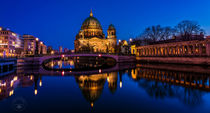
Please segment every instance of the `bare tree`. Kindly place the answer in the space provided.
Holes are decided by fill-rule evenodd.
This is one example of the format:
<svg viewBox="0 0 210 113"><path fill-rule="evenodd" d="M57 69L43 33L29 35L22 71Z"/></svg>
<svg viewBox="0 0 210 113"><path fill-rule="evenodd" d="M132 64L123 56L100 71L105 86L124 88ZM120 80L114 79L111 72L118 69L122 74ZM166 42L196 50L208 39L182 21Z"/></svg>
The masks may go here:
<svg viewBox="0 0 210 113"><path fill-rule="evenodd" d="M193 21L185 20L184 21L180 21L182 22L178 23L177 27L176 25L175 27L177 35L179 35L183 38L189 38L193 35L196 34L196 35L202 32L204 32L203 28L202 30L200 26L197 22Z"/></svg>
<svg viewBox="0 0 210 113"><path fill-rule="evenodd" d="M146 39L144 38L149 39L150 39L154 42L162 40L165 40L170 39L174 32L174 31L175 30L170 27L162 27L159 25L155 26L153 26L146 28L141 36L141 38Z"/></svg>

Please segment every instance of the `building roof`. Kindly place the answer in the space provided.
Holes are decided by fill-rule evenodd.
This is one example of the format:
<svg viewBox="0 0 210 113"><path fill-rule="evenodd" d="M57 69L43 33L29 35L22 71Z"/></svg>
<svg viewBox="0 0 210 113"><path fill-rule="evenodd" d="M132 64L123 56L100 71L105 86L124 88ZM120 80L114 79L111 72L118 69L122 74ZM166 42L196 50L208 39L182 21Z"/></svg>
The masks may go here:
<svg viewBox="0 0 210 113"><path fill-rule="evenodd" d="M115 30L115 28L113 24L110 24L108 30Z"/></svg>
<svg viewBox="0 0 210 113"><path fill-rule="evenodd" d="M82 30L87 29L101 29L102 31L102 28L100 23L97 18L93 17L93 14L91 9L91 11L90 16L84 20L84 21L81 28Z"/></svg>

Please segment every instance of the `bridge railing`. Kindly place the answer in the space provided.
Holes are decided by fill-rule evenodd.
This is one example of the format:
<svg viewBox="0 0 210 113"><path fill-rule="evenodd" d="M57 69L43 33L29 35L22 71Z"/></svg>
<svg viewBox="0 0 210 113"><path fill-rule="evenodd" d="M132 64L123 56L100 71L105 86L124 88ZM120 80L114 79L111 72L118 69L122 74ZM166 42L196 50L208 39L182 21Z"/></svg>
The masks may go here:
<svg viewBox="0 0 210 113"><path fill-rule="evenodd" d="M38 55L26 56L29 57L42 57L47 56L60 55L65 55L78 54L96 54L107 55L111 55L124 56L136 56L134 54L130 54L116 53L106 53L98 52L94 53L88 52L76 52L72 53L64 53L50 54L46 54Z"/></svg>

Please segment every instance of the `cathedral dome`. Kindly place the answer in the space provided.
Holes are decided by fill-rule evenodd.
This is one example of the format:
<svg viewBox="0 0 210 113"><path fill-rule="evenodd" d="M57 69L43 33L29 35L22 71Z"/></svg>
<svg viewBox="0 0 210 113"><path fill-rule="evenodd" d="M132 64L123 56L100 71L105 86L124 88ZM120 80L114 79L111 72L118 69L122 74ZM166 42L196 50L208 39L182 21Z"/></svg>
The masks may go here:
<svg viewBox="0 0 210 113"><path fill-rule="evenodd" d="M98 29L102 30L102 28L100 22L94 17L93 16L92 10L91 9L90 17L86 18L82 25L81 29L83 30L86 29Z"/></svg>

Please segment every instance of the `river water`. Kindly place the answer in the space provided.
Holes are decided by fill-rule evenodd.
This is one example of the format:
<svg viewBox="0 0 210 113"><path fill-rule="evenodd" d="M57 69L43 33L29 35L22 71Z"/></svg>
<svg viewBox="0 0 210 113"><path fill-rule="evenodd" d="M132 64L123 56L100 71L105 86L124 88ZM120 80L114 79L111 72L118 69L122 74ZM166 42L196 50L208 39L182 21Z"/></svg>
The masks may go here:
<svg viewBox="0 0 210 113"><path fill-rule="evenodd" d="M0 113L54 113L63 113L61 112L70 113L140 113L151 112L155 113L159 112L166 113L180 113L184 112L197 113L210 113L210 88L209 79L210 75L207 67L160 64L111 64L103 66L96 63L76 63L70 59L65 61L59 60L48 62L45 66L37 67L18 67L15 72L8 75L0 76Z"/></svg>

